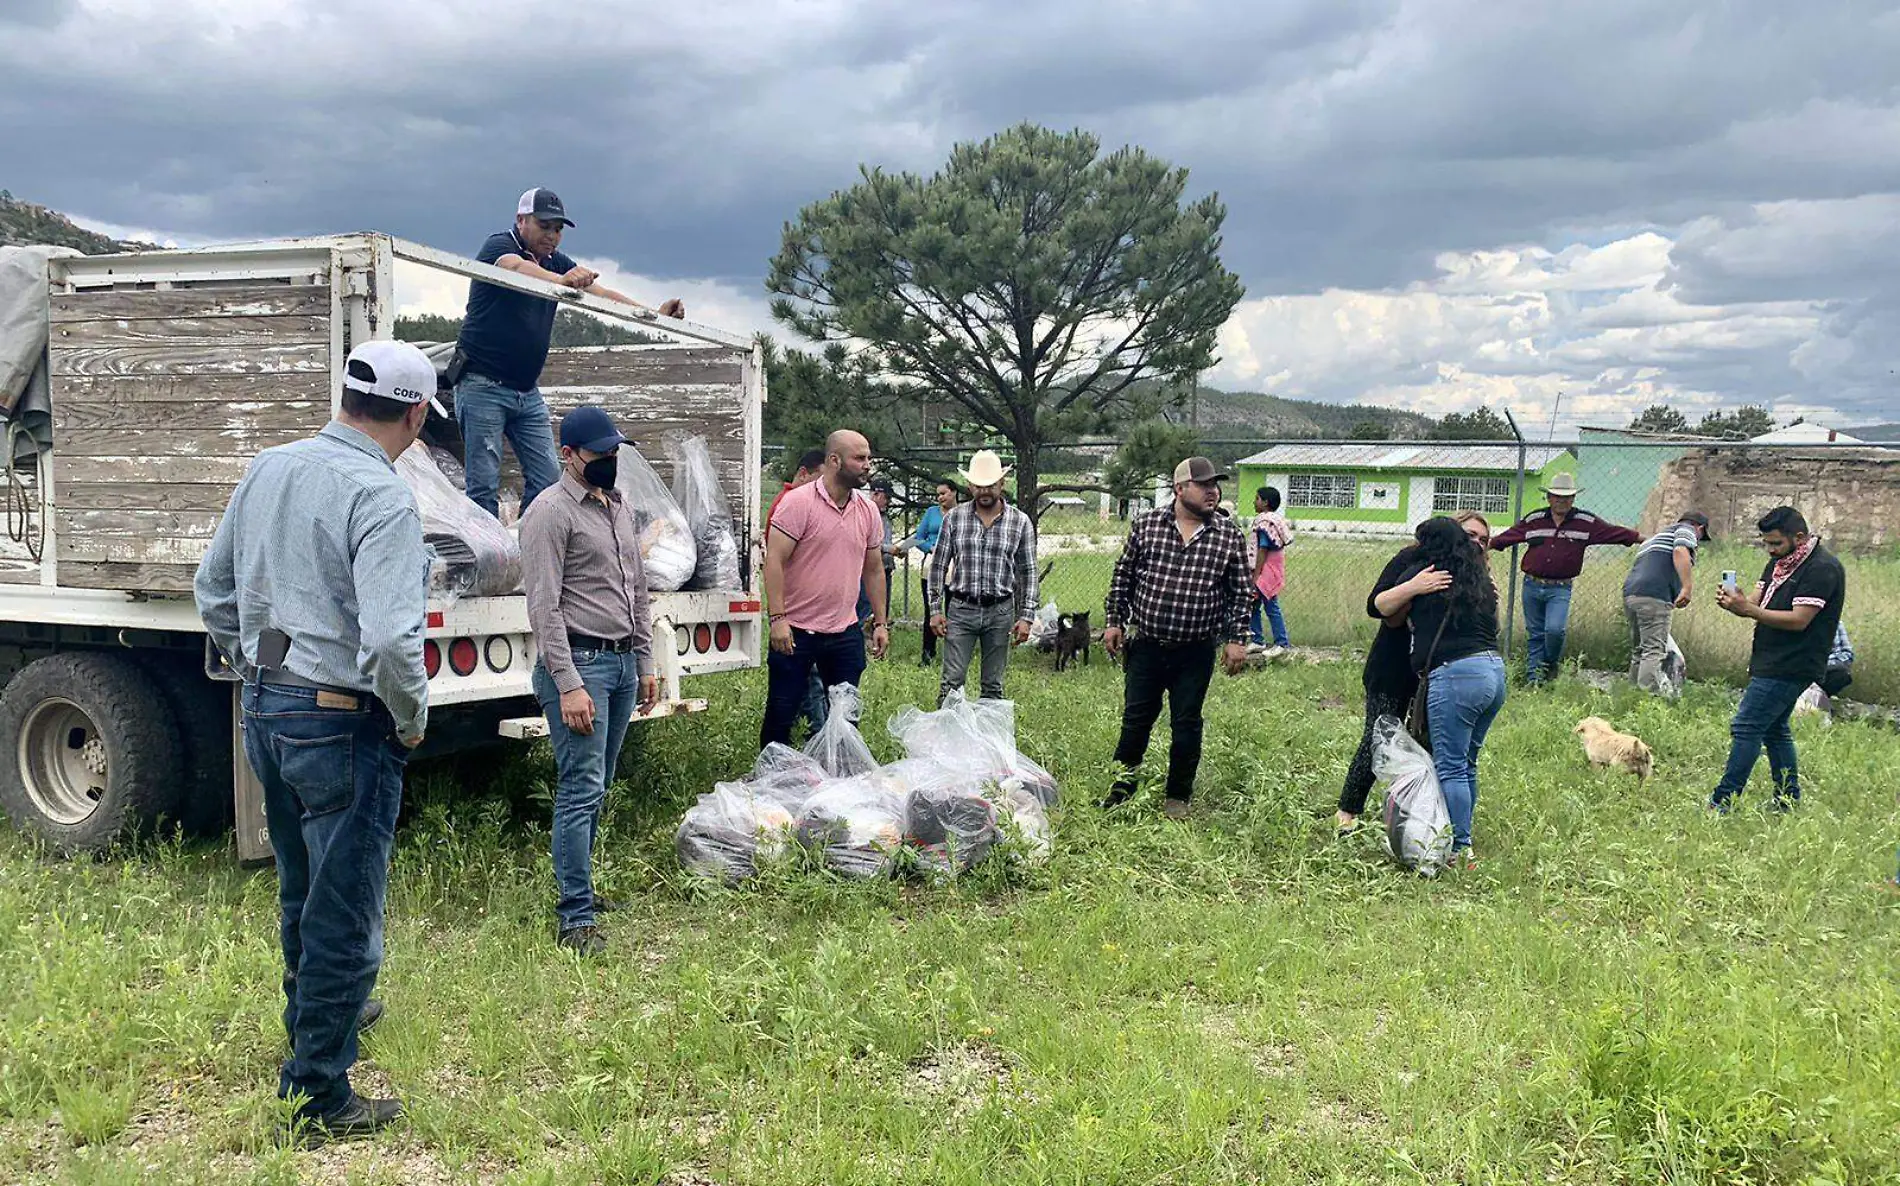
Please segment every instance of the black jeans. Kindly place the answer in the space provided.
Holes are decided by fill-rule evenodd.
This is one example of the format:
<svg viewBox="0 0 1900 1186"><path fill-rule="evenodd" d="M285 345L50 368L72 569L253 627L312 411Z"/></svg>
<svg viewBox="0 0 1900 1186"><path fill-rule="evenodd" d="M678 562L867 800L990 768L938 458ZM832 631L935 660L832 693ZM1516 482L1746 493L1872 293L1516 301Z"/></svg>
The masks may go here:
<svg viewBox="0 0 1900 1186"><path fill-rule="evenodd" d="M1203 708L1214 668L1216 645L1211 638L1178 644L1166 644L1140 636L1129 643L1124 656L1125 698L1121 735L1113 758L1130 772L1142 763L1165 694L1169 703L1171 736L1166 792L1168 798L1186 801L1191 797L1201 753L1204 726Z"/></svg>
<svg viewBox="0 0 1900 1186"><path fill-rule="evenodd" d="M280 880L280 936L284 960L285 1025L294 1051L280 1071L279 1098L305 1095L304 1116L327 1117L349 1104L353 1095L347 1071L357 1058L358 1020L380 970L388 871L408 752L395 737L393 721L378 700L364 694L357 710L319 707L315 690L251 684L243 692L244 750L264 790L266 816Z"/></svg>
<svg viewBox="0 0 1900 1186"><path fill-rule="evenodd" d="M866 666L866 649L863 629L855 624L843 632L820 634L793 628L794 652L790 656L767 650L768 689L760 742L761 748L773 742L790 744L792 729L809 692L811 676L814 669L826 689L841 683L858 684Z"/></svg>
<svg viewBox="0 0 1900 1186"><path fill-rule="evenodd" d="M1384 688L1367 688L1364 727L1360 743L1349 767L1338 803L1339 810L1355 816L1363 814L1369 793L1376 782L1372 766L1375 722L1382 716L1392 716L1403 720L1416 686L1404 689Z"/></svg>
<svg viewBox="0 0 1900 1186"><path fill-rule="evenodd" d="M937 638L931 627L931 619L934 612L931 606L931 586L926 578L920 581L923 606L921 617L923 622L922 643L922 659L927 660L935 658L937 651Z"/></svg>

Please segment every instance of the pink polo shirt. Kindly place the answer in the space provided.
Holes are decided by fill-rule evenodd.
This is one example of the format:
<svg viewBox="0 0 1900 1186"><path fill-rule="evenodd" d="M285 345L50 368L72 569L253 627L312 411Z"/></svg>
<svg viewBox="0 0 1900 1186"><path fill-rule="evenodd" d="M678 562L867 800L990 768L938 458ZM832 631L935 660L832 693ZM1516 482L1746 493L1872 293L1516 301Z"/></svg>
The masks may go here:
<svg viewBox="0 0 1900 1186"><path fill-rule="evenodd" d="M843 632L856 623L856 606L864 571L866 551L882 548L883 527L874 503L860 491L854 491L843 508L832 501L822 478L785 492L771 517L771 529L784 533L798 545L785 565L781 593L782 604L768 607L797 629L826 634Z"/></svg>

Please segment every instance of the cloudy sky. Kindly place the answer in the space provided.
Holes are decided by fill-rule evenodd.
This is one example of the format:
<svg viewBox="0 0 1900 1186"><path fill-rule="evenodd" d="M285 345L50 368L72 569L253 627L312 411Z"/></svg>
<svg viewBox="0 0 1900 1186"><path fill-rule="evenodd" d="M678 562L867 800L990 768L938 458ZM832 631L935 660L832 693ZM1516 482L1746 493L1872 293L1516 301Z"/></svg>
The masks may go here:
<svg viewBox="0 0 1900 1186"><path fill-rule="evenodd" d="M535 7L476 0L0 0L0 185L97 225L187 242L373 228L470 254L529 184L556 188L578 223L566 247L642 298L685 295L696 318L739 330L768 327L761 277L785 219L854 178L860 162L930 172L954 145L1026 119L1138 145L1191 170L1191 192L1218 191L1229 209L1224 257L1249 292L1224 334L1216 385L1446 412L1488 402L1544 424L1561 393L1560 424L1612 422L1657 399L1698 411L1750 401L1849 424L1900 417L1900 6L1851 0L1594 0L1507 6L1487 0L967 0L931 5L881 0L733 0L686 6L591 0ZM456 311L456 286L410 285L409 303Z"/></svg>

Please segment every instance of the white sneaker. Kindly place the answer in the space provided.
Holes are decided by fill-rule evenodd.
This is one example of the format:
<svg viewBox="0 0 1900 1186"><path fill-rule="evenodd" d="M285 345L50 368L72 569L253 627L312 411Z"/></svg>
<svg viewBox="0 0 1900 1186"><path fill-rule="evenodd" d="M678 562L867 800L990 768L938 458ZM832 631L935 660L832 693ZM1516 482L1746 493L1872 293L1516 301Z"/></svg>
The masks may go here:
<svg viewBox="0 0 1900 1186"><path fill-rule="evenodd" d="M1270 660L1283 656L1287 653L1287 648L1275 645L1264 649L1260 653L1263 658Z"/></svg>

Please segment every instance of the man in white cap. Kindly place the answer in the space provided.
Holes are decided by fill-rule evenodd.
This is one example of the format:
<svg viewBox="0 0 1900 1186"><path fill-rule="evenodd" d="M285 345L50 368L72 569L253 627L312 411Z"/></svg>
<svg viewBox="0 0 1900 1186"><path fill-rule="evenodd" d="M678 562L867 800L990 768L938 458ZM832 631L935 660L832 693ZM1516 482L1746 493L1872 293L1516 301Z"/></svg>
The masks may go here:
<svg viewBox="0 0 1900 1186"><path fill-rule="evenodd" d="M557 309L554 301L477 280L471 281L466 311L448 377L454 389L455 415L464 439L465 490L469 498L491 514L498 514L502 437L513 446L523 474L522 512L541 491L559 480L561 467L553 442L550 415L537 385L550 347ZM520 195L513 229L490 235L477 254L477 260L522 275L639 307L639 302L599 283L596 272L578 264L559 250L564 229L572 226L560 198L549 189L536 187ZM659 314L683 319L684 304L675 298L660 306Z"/></svg>
<svg viewBox="0 0 1900 1186"><path fill-rule="evenodd" d="M301 1139L315 1141L372 1133L401 1116L400 1102L356 1096L347 1071L356 1060L358 1034L382 1012L370 996L381 964L387 872L408 754L424 740L429 687L423 657L429 555L415 498L392 464L417 438L435 398L436 374L428 358L408 342L372 341L354 348L347 359L339 412L315 437L259 452L235 491L195 577L196 603L210 638L242 680L245 752L261 784L280 885L284 1020L293 1052L280 1071L279 1098L296 1100Z"/></svg>
<svg viewBox="0 0 1900 1186"><path fill-rule="evenodd" d="M1232 517L1219 514L1220 485L1228 477L1206 457L1191 457L1175 467L1173 502L1136 517L1113 571L1106 601L1104 646L1110 655L1124 654L1125 698L1121 734L1113 759L1121 770L1102 806L1112 808L1135 796L1137 777L1165 696L1169 703L1171 738L1163 812L1171 819L1186 819L1202 749L1203 708L1218 650L1230 677L1245 665L1250 595L1244 537Z"/></svg>
<svg viewBox="0 0 1900 1186"><path fill-rule="evenodd" d="M1631 546L1643 542L1639 532L1613 524L1574 505L1581 491L1572 472L1557 472L1543 489L1548 505L1530 513L1512 527L1492 537L1491 548L1499 551L1521 544L1527 545L1520 567L1524 575L1523 602L1528 639L1527 654L1527 680L1534 686L1554 675L1563 657L1573 584L1582 569L1586 548L1599 545Z"/></svg>
<svg viewBox="0 0 1900 1186"><path fill-rule="evenodd" d="M930 630L944 641L939 704L954 690L964 687L973 650L981 642L980 697L1001 700L1011 643L1025 642L1038 604L1035 530L1027 515L1004 500L1003 483L1009 472L995 452L983 449L973 455L968 469L959 471L972 499L946 513L929 566L929 588L941 599L931 606Z"/></svg>

